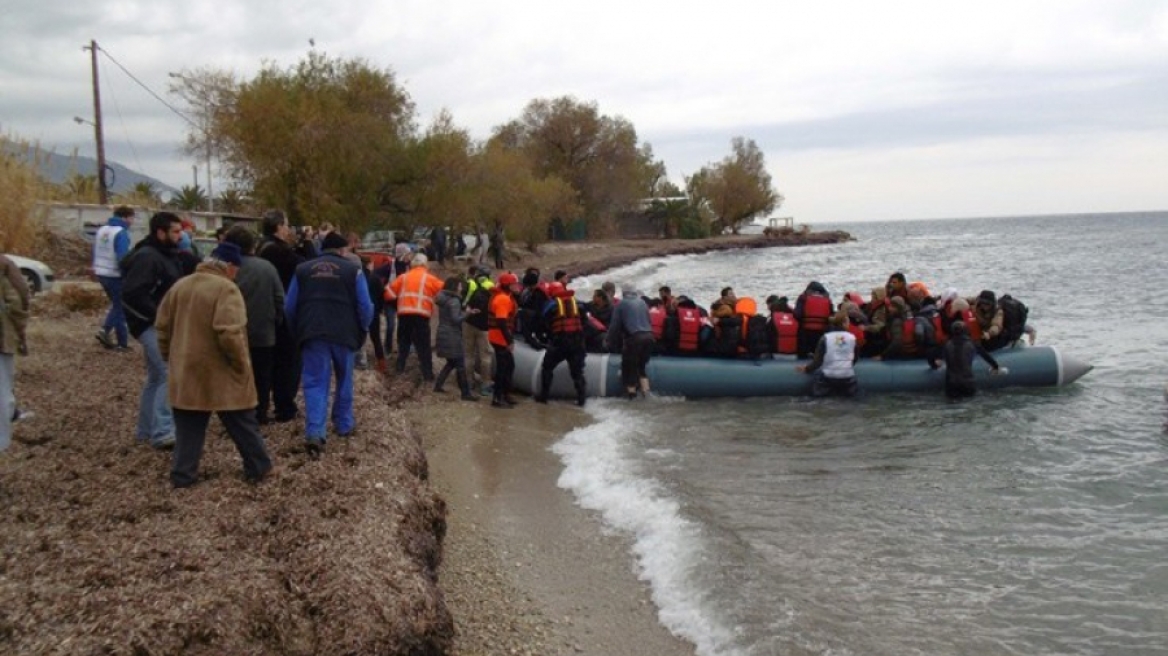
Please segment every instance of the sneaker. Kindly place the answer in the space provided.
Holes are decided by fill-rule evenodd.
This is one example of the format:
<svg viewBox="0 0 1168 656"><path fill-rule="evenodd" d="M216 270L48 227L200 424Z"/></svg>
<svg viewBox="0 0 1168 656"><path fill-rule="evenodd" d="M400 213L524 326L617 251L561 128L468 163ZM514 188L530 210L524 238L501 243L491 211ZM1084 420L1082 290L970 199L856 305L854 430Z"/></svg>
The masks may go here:
<svg viewBox="0 0 1168 656"><path fill-rule="evenodd" d="M118 353L123 353L131 351L130 346L117 345L112 347L112 351Z"/></svg>
<svg viewBox="0 0 1168 656"><path fill-rule="evenodd" d="M150 443L151 447L157 450L169 450L174 448L175 442L175 436L171 434L162 437L156 440L152 440Z"/></svg>
<svg viewBox="0 0 1168 656"><path fill-rule="evenodd" d="M110 337L107 331L103 330L99 330L95 335L95 337L104 348L109 349L114 349L116 345Z"/></svg>
<svg viewBox="0 0 1168 656"><path fill-rule="evenodd" d="M320 441L313 439L308 439L306 442L306 452L309 458L310 459L315 460L319 459L324 449L324 445Z"/></svg>

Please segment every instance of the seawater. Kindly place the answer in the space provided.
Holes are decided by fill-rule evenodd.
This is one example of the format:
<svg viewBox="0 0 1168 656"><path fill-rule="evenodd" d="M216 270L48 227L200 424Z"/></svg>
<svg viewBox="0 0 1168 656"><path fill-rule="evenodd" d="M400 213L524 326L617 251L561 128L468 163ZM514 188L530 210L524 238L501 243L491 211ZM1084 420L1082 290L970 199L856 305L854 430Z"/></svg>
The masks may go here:
<svg viewBox="0 0 1168 656"><path fill-rule="evenodd" d="M642 261L586 281L631 282L652 295L662 283L707 305L726 285L760 300L773 293L795 298L810 280L819 280L838 298L844 291L868 292L898 270L938 291L951 286L968 296L988 288L1026 301L1040 341L1092 362L1096 370L1066 388L990 390L967 402L948 403L941 394L863 394L856 401L789 398L624 401L600 400L587 406L596 422L566 435L552 447L565 464L559 483L611 527L630 536L636 571L650 587L663 625L695 644L700 655L925 655L1168 654L1168 438L1164 432L1168 342L1168 212L872 223L820 226L849 230L857 241L839 245L716 253Z"/></svg>

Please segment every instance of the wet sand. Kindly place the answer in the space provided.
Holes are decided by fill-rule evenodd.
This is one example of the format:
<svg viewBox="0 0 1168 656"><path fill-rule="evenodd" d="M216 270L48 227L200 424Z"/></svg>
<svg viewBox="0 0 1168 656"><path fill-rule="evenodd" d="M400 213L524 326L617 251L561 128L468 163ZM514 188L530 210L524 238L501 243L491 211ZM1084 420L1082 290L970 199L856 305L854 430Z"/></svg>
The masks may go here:
<svg viewBox="0 0 1168 656"><path fill-rule="evenodd" d="M421 435L429 460L432 480L448 504L448 533L440 580L457 627L456 652L460 654L622 654L693 655L693 646L671 635L658 621L647 585L637 579L629 540L606 529L596 515L577 506L570 493L555 486L563 465L548 448L568 431L589 421L588 415L572 405L553 403L544 407L525 398L515 410L493 409L484 400L475 404L445 399L410 411L410 418Z"/></svg>

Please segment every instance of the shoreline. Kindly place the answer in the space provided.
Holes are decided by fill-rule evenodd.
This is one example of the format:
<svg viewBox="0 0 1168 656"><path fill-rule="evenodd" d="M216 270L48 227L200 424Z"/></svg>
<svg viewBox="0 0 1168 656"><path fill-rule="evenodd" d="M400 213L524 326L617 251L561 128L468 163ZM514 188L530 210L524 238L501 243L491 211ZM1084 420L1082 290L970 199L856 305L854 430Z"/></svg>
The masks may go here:
<svg viewBox="0 0 1168 656"><path fill-rule="evenodd" d="M482 403L470 404L452 398L407 411L408 420L418 428L427 456L434 485L447 504L447 538L439 580L455 623L455 654L600 654L649 653L664 656L693 656L692 644L673 635L661 624L647 584L636 577L630 539L606 528L598 516L579 507L571 493L555 485L563 466L549 447L572 429L591 422L586 413L569 404L540 405L524 399L514 412L482 411Z"/></svg>

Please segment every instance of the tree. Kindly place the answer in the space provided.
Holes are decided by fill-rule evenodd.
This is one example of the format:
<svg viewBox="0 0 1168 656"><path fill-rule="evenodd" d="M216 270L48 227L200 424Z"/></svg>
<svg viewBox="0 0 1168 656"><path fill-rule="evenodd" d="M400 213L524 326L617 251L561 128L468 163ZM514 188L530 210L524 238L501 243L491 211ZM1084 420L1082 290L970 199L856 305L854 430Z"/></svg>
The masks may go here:
<svg viewBox="0 0 1168 656"><path fill-rule="evenodd" d="M253 79L234 85L213 108L210 135L218 145L221 161L238 185L251 189L257 202L285 208L293 223L328 221L352 229L361 229L389 215L412 210L400 189L413 181L406 160L406 147L414 134L413 105L405 91L399 88L391 71L375 69L362 60L331 59L313 50L305 59L285 71L269 63Z"/></svg>
<svg viewBox="0 0 1168 656"><path fill-rule="evenodd" d="M205 190L198 186L184 185L180 190L178 194L172 197L169 203L173 208L188 211L196 211L206 206L207 198Z"/></svg>
<svg viewBox="0 0 1168 656"><path fill-rule="evenodd" d="M612 221L619 212L634 206L637 200L650 196L653 182L664 173L664 168L653 161L651 146L639 147L636 132L632 124L623 118L600 115L596 103L583 103L571 97L561 97L553 100L536 99L528 104L519 118L497 128L491 140L495 145L523 152L531 163L536 175L542 177L555 176L568 183L575 191L590 234L596 236L610 232Z"/></svg>
<svg viewBox="0 0 1168 656"><path fill-rule="evenodd" d="M405 163L396 193L399 218L396 223L411 233L417 226L457 226L468 227L474 224L475 215L472 183L475 165L473 161L475 146L467 131L456 126L450 113L443 110L433 123L419 139L412 140L405 149Z"/></svg>
<svg viewBox="0 0 1168 656"><path fill-rule="evenodd" d="M497 224L504 227L509 238L521 240L531 251L547 239L549 223L556 218L570 222L578 217L580 209L575 190L558 176L538 176L524 154L496 143L488 143L476 158L477 165L472 195L475 200L475 225L489 229Z"/></svg>
<svg viewBox="0 0 1168 656"><path fill-rule="evenodd" d="M241 190L237 188L229 188L221 193L216 200L215 208L219 211L230 213L237 213L242 211L248 206L248 199L245 193Z"/></svg>
<svg viewBox="0 0 1168 656"><path fill-rule="evenodd" d="M754 141L736 136L732 141L733 153L715 165L704 167L687 179L687 189L694 203L708 208L712 214L712 226L717 234L728 228L737 234L740 227L758 217L771 213L781 205L783 197L773 189L771 176L766 169L763 155Z"/></svg>

